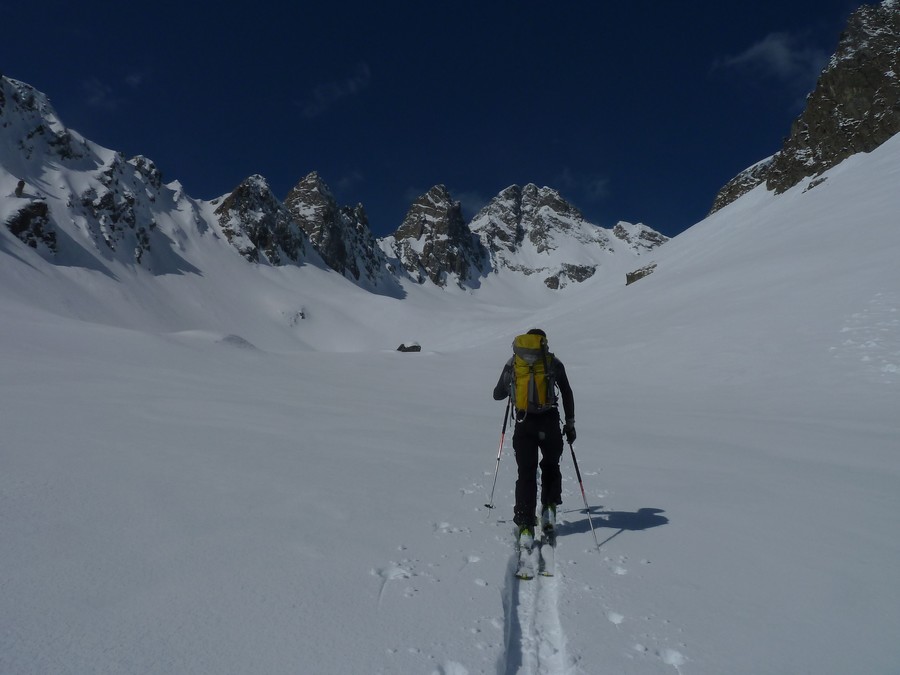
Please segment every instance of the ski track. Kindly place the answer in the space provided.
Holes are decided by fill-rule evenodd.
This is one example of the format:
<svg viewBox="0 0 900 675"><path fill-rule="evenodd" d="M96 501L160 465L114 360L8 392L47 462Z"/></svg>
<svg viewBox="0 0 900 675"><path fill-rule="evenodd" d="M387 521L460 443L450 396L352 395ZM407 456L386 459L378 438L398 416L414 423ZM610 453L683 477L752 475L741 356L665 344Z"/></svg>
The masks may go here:
<svg viewBox="0 0 900 675"><path fill-rule="evenodd" d="M559 594L560 578L558 568L554 577L535 576L532 580L520 580L515 575L519 557L514 553L510 556L506 572L507 583L504 592L504 607L505 621L504 652L498 668L498 675L571 675L572 671L566 651L566 639L559 611Z"/></svg>

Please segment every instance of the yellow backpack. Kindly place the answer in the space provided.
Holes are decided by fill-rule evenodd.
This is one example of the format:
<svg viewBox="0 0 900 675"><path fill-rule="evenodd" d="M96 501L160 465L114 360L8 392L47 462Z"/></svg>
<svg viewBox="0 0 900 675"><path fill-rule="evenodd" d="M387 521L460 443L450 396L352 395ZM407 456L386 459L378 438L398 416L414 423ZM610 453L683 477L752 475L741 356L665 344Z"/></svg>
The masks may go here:
<svg viewBox="0 0 900 675"><path fill-rule="evenodd" d="M556 407L555 384L551 369L553 355L548 352L546 336L533 334L524 334L516 337L513 343L512 385L513 399L516 410L522 413L540 413Z"/></svg>

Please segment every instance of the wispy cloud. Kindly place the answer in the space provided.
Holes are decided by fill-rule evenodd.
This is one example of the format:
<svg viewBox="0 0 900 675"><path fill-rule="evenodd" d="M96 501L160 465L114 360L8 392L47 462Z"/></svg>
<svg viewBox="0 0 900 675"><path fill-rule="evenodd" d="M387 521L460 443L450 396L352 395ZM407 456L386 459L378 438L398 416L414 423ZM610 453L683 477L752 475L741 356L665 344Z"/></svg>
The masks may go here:
<svg viewBox="0 0 900 675"><path fill-rule="evenodd" d="M121 100L116 94L114 88L95 77L82 82L82 88L88 105L93 108L109 111L113 111L118 110Z"/></svg>
<svg viewBox="0 0 900 675"><path fill-rule="evenodd" d="M350 192L358 185L366 181L364 176L359 170L352 170L339 178L336 184L336 187L338 191L345 194Z"/></svg>
<svg viewBox="0 0 900 675"><path fill-rule="evenodd" d="M610 197L610 180L605 176L596 173L578 174L572 171L569 167L565 167L555 180L554 185L564 196L568 193L574 194L580 199L590 202L600 202Z"/></svg>
<svg viewBox="0 0 900 675"><path fill-rule="evenodd" d="M117 112L127 101L129 94L135 92L142 87L146 79L146 73L136 70L126 74L116 86L112 85L96 76L82 82L82 89L87 105L93 108L109 112ZM122 89L126 89L123 96Z"/></svg>
<svg viewBox="0 0 900 675"><path fill-rule="evenodd" d="M793 88L808 92L813 88L818 77L828 60L828 56L824 51L803 43L802 39L785 32L771 33L738 54L718 59L714 64L714 68L750 70L764 77L776 79Z"/></svg>
<svg viewBox="0 0 900 675"><path fill-rule="evenodd" d="M129 87L133 89L137 89L144 83L145 79L145 74L141 72L135 71L126 75L125 82Z"/></svg>
<svg viewBox="0 0 900 675"><path fill-rule="evenodd" d="M349 77L342 80L319 84L313 90L308 100L300 104L303 114L308 118L313 118L322 115L340 101L357 95L368 87L371 81L371 73L368 64L360 62Z"/></svg>

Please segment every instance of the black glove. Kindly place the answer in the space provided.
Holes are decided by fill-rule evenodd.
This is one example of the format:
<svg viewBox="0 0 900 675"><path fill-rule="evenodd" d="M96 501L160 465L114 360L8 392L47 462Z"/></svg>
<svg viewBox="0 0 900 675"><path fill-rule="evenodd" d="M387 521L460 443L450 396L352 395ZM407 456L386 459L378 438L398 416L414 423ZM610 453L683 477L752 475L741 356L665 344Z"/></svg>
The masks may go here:
<svg viewBox="0 0 900 675"><path fill-rule="evenodd" d="M565 436L567 441L570 445L574 443L576 439L576 432L574 424L574 419L565 423L563 427L563 432Z"/></svg>

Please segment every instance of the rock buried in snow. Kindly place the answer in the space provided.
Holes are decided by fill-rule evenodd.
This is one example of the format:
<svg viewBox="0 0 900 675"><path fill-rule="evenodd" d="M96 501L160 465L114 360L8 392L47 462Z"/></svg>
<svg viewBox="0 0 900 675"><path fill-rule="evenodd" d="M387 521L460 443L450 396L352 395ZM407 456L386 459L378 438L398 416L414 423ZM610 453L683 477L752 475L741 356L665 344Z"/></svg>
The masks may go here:
<svg viewBox="0 0 900 675"><path fill-rule="evenodd" d="M237 335L229 334L224 337L220 340L218 340L219 343L243 349L254 350L258 349L251 342Z"/></svg>
<svg viewBox="0 0 900 675"><path fill-rule="evenodd" d="M653 273L657 266L656 262L655 262L626 274L626 286L631 284L642 278L647 276Z"/></svg>
<svg viewBox="0 0 900 675"><path fill-rule="evenodd" d="M421 346L417 342L413 342L408 344L402 343L397 349L397 351L402 352L421 352Z"/></svg>

